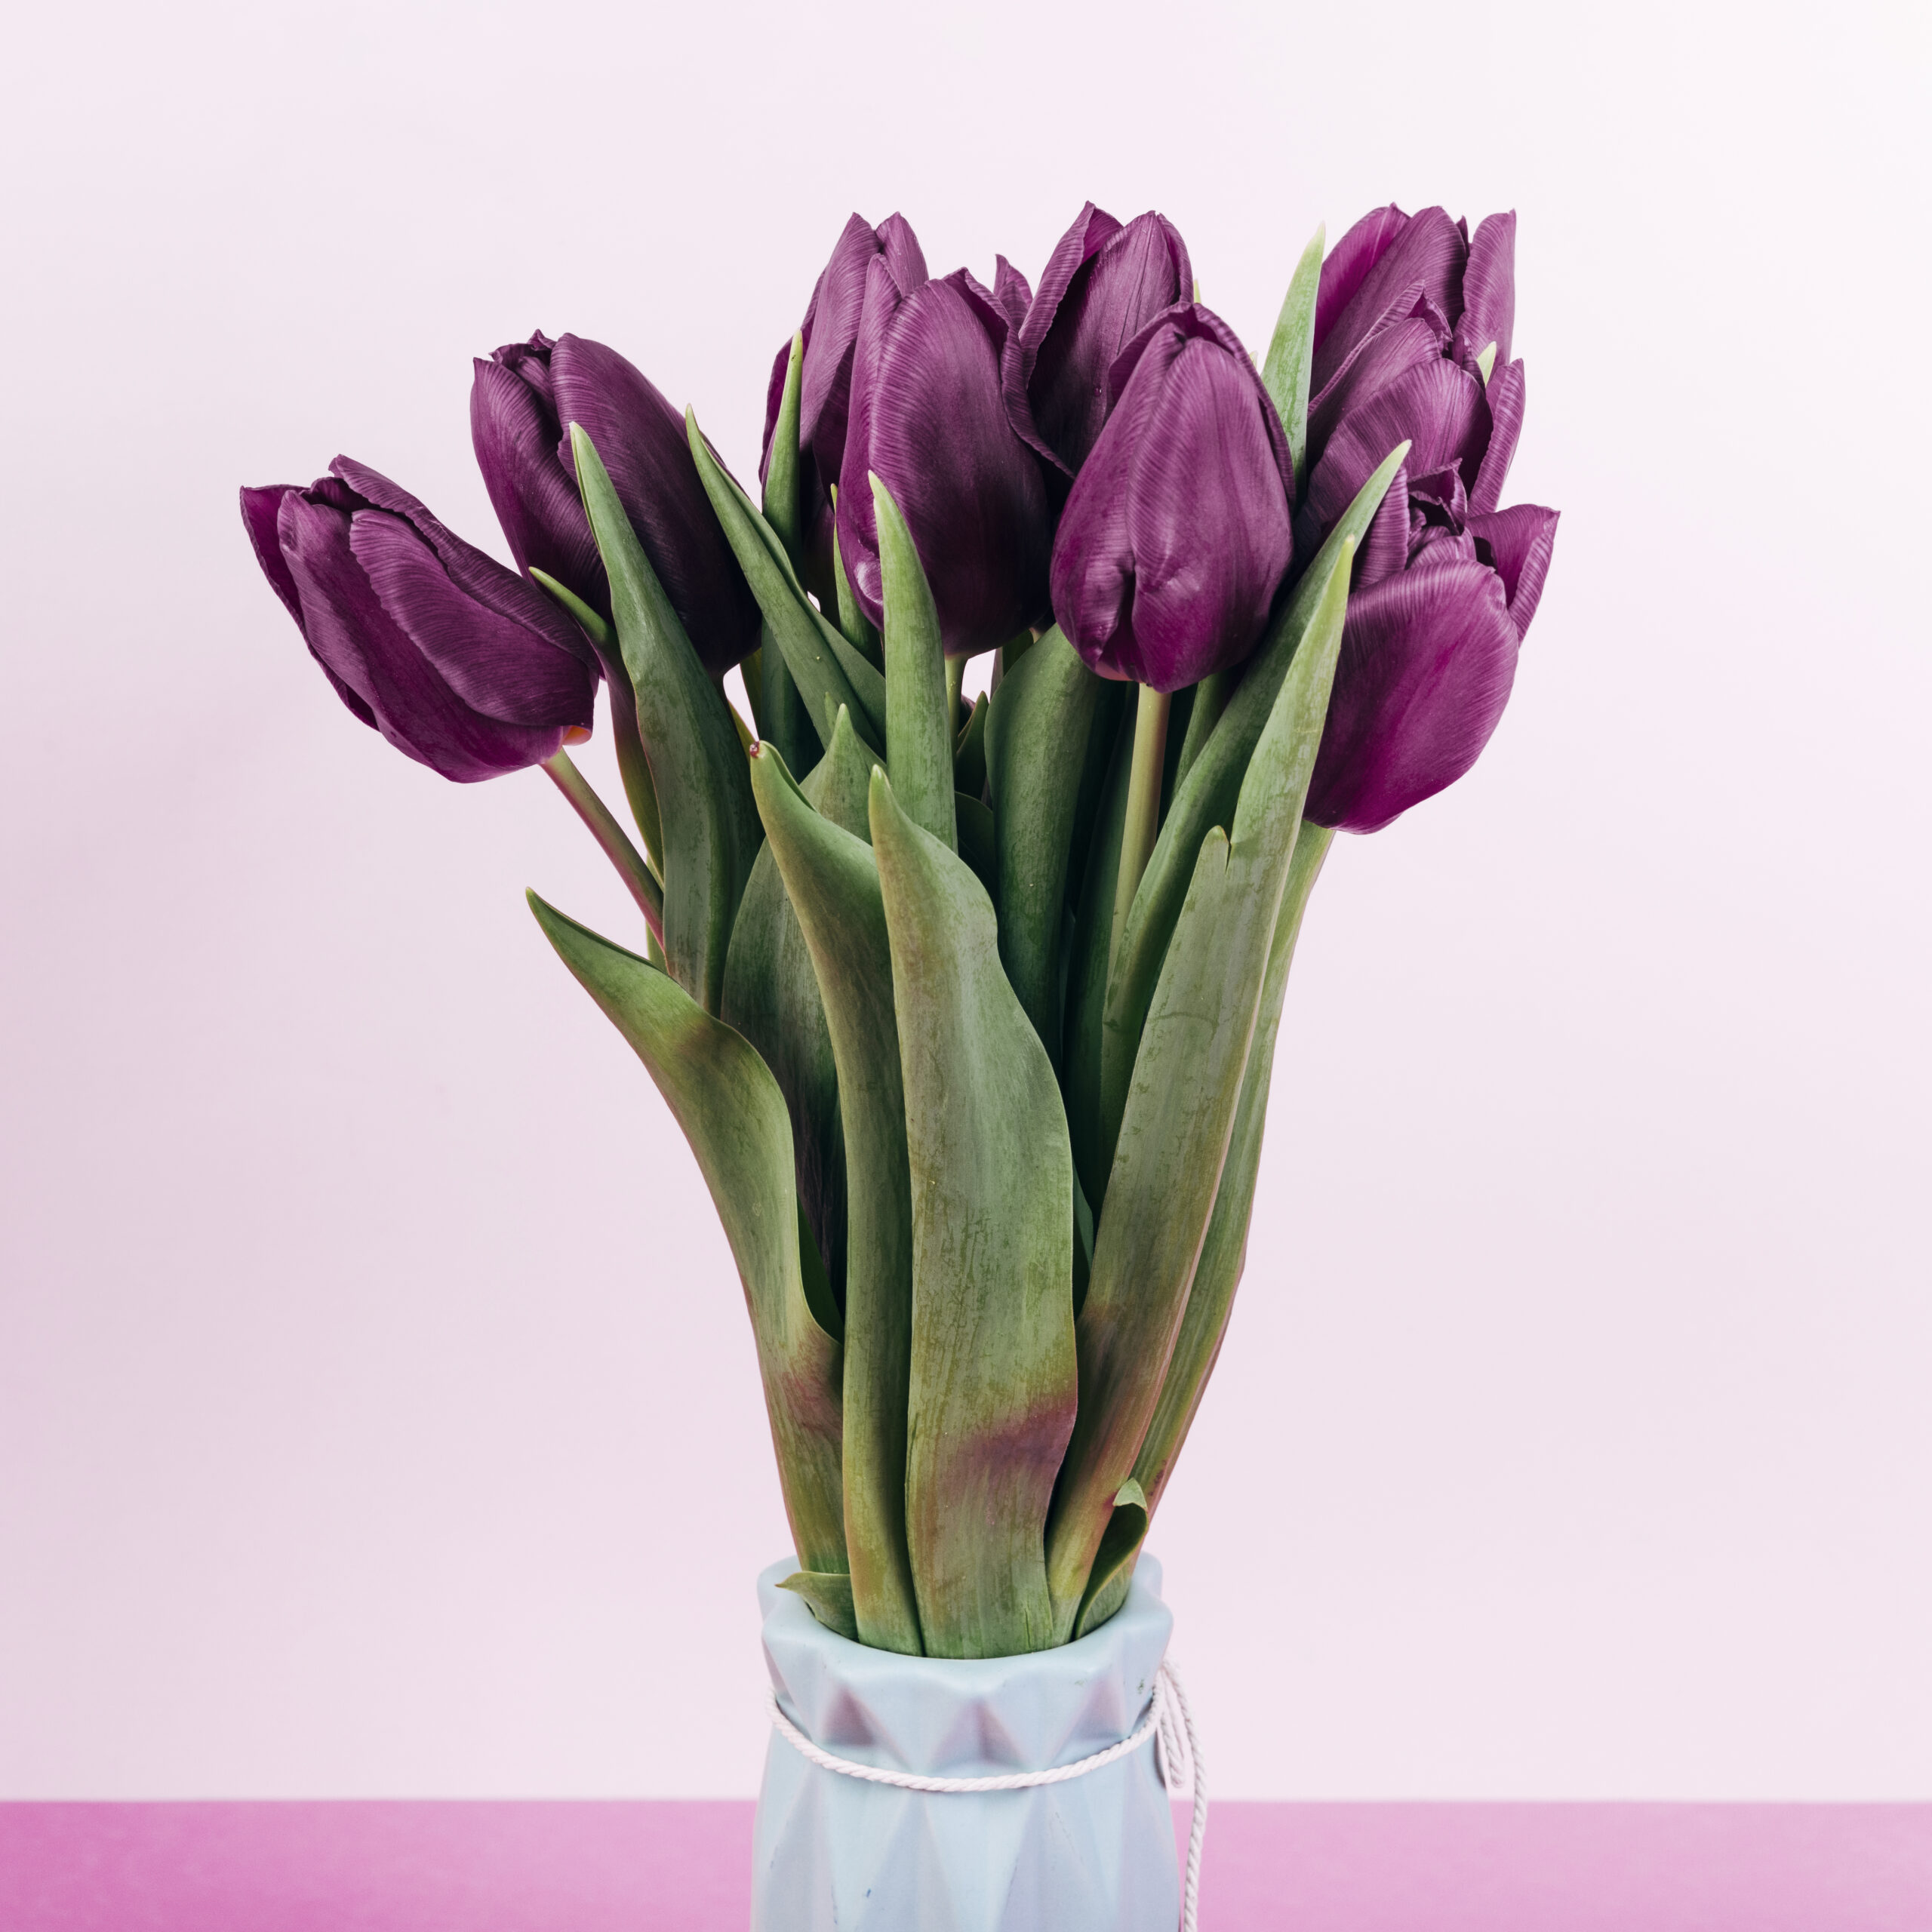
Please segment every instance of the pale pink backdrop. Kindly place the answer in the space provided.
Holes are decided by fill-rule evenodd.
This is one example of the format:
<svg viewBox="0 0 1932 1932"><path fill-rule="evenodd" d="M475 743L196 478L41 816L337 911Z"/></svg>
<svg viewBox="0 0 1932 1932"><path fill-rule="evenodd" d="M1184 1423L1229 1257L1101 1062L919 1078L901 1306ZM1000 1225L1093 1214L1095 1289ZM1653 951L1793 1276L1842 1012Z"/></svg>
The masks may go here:
<svg viewBox="0 0 1932 1932"><path fill-rule="evenodd" d="M785 1543L740 1294L697 1172L641 1071L548 952L521 903L525 884L619 936L635 915L540 776L457 789L405 762L340 708L248 558L235 486L312 476L340 449L391 472L472 538L500 549L466 447L468 357L543 325L617 343L751 470L768 365L847 213L907 211L936 266L1038 266L1084 197L1179 222L1210 302L1259 345L1306 236L1384 200L1520 211L1518 335L1531 401L1512 495L1563 509L1555 568L1501 732L1470 779L1380 838L1340 844L1310 913L1291 1001L1247 1279L1220 1373L1155 1534L1220 1792L1254 1797L1932 1798L1932 1312L1926 1231L1928 752L1923 20L1894 8L1628 8L435 5L112 5L16 20L6 68L0 798L0 1797L749 1794L764 1742L752 1577Z"/></svg>

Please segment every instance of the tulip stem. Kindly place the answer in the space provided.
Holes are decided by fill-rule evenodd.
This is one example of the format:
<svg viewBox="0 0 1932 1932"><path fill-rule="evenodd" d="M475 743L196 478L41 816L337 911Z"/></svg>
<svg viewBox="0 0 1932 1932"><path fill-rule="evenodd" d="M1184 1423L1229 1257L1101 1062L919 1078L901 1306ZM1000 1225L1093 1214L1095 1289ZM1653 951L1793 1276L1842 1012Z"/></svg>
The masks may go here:
<svg viewBox="0 0 1932 1932"><path fill-rule="evenodd" d="M620 874L644 915L652 935L661 946L663 941L663 894L643 856L568 754L561 749L543 764L543 768L578 814Z"/></svg>
<svg viewBox="0 0 1932 1932"><path fill-rule="evenodd" d="M956 743L962 724L961 701L966 661L964 658L948 657L945 660L945 677L950 739Z"/></svg>
<svg viewBox="0 0 1932 1932"><path fill-rule="evenodd" d="M1109 951L1109 966L1118 949L1131 903L1157 838L1171 695L1144 685L1139 689L1128 793L1118 866Z"/></svg>

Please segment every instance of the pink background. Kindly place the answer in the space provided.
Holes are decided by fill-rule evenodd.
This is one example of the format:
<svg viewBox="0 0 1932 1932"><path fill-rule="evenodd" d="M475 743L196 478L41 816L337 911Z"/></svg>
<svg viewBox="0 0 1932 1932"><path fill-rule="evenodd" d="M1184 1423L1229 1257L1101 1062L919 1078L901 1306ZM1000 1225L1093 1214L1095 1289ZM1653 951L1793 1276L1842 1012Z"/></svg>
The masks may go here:
<svg viewBox="0 0 1932 1932"><path fill-rule="evenodd" d="M1038 266L1087 193L1123 216L1158 203L1187 235L1208 301L1259 346L1306 235L1386 200L1520 211L1518 331L1532 401L1511 494L1564 509L1555 570L1499 737L1469 780L1379 838L1340 844L1312 909L1291 993L1247 1277L1221 1370L1156 1533L1218 1792L1253 1798L1932 1798L1932 1308L1926 1257L1927 728L1922 51L1903 8L1761 9L1746 39L1731 6L1238 8L330 5L192 5L42 8L12 29L5 88L4 655L0 662L0 1797L748 1795L764 1744L752 1577L785 1541L739 1292L697 1173L641 1071L549 955L521 903L525 884L620 936L635 915L540 776L459 789L404 761L339 708L247 556L235 485L309 478L343 449L393 473L473 539L500 549L466 446L467 358L542 324L618 343L752 470L768 366L847 212L907 211L935 267Z"/></svg>

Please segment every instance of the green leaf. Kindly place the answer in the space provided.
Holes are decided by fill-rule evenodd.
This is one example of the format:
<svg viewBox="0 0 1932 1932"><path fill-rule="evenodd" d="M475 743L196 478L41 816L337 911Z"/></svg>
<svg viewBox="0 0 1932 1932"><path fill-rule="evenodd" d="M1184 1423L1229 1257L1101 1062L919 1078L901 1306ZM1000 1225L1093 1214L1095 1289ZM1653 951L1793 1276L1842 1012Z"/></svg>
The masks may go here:
<svg viewBox="0 0 1932 1932"><path fill-rule="evenodd" d="M1477 356L1477 364L1481 378L1486 389L1490 383L1498 352L1498 343L1492 340Z"/></svg>
<svg viewBox="0 0 1932 1932"><path fill-rule="evenodd" d="M867 843L817 812L768 746L752 759L753 788L777 865L808 950L837 1069L837 1094L849 1163L844 1395L844 1498L851 1603L860 1639L876 1647L916 1655L922 1649L906 1531L907 1407L912 1295L912 1213L905 1117L890 945L877 865Z"/></svg>
<svg viewBox="0 0 1932 1932"><path fill-rule="evenodd" d="M1314 324L1325 238L1325 223L1319 225L1299 261L1285 296L1263 370L1263 383L1283 422L1289 446L1297 494L1305 494L1307 414Z"/></svg>
<svg viewBox="0 0 1932 1932"><path fill-rule="evenodd" d="M1236 682L1236 673L1232 670L1211 673L1195 686L1178 759L1168 794L1171 801L1194 765L1223 712Z"/></svg>
<svg viewBox="0 0 1932 1932"><path fill-rule="evenodd" d="M575 423L571 428L576 469L586 511L609 578L617 638L635 700L638 728L662 814L664 944L672 976L711 1014L718 1011L731 930L761 836L741 749L728 703L705 673L586 433Z"/></svg>
<svg viewBox="0 0 1932 1932"><path fill-rule="evenodd" d="M1074 931L1067 979L1064 1089L1072 1147L1083 1194L1090 1205L1103 1199L1112 1143L1102 1139L1102 1078L1104 1013L1112 929L1131 771L1134 707L1118 704L1114 709L1113 750L1093 826Z"/></svg>
<svg viewBox="0 0 1932 1932"><path fill-rule="evenodd" d="M1210 826L1228 823L1252 755L1286 675L1345 551L1361 539L1409 448L1406 441L1396 448L1363 486L1337 523L1269 631L1198 757L1176 792L1129 912L1108 980L1103 1025L1098 1144L1101 1178L1110 1163L1149 1004L1194 872L1197 853ZM1105 1204L1089 1186L1097 1213Z"/></svg>
<svg viewBox="0 0 1932 1932"><path fill-rule="evenodd" d="M986 786L985 735L989 702L983 694L974 703L965 722L958 734L954 750L954 786L956 790L976 799L980 798Z"/></svg>
<svg viewBox="0 0 1932 1932"><path fill-rule="evenodd" d="M1130 1479L1116 1494L1113 1511L1095 1558L1088 1591L1076 1619L1073 1634L1076 1640L1107 1622L1124 1604L1140 1546L1146 1534L1150 1514L1147 1500L1139 1482Z"/></svg>
<svg viewBox="0 0 1932 1932"><path fill-rule="evenodd" d="M895 798L912 820L953 851L958 848L953 811L953 743L946 686L946 660L937 608L912 537L886 485L875 475L868 475L876 512L880 561L885 671L888 765Z"/></svg>
<svg viewBox="0 0 1932 1932"><path fill-rule="evenodd" d="M906 1499L909 1544L925 1649L930 1656L1003 1657L1048 1647L1055 1638L1044 1558L1044 1527L1077 1401L1071 1298L1072 1168L1064 1118L1051 1064L1000 964L992 903L964 863L900 811L884 773L874 774L870 818L890 940L909 1155L914 1265Z"/></svg>
<svg viewBox="0 0 1932 1932"><path fill-rule="evenodd" d="M884 679L810 603L783 542L715 457L691 413L687 411L688 440L706 494L822 740L829 743L837 709L842 704L851 711L855 724L884 741Z"/></svg>
<svg viewBox="0 0 1932 1932"><path fill-rule="evenodd" d="M1119 1488L1133 1475L1174 1346L1229 1146L1275 928L1327 709L1348 598L1348 545L1283 678L1240 789L1231 840L1217 826L1203 838L1189 891L1152 1001L1097 1228L1092 1275L1078 1325L1080 1407L1049 1530L1048 1565L1058 1631L1072 1632Z"/></svg>
<svg viewBox="0 0 1932 1932"><path fill-rule="evenodd" d="M820 740L808 709L783 656L766 625L763 629L767 645L759 651L759 737L774 744L786 758L789 767L808 774L818 760Z"/></svg>
<svg viewBox="0 0 1932 1932"><path fill-rule="evenodd" d="M762 511L764 518L783 546L796 571L801 564L801 463L799 444L803 349L802 333L795 333L790 346L778 411L774 422L762 494Z"/></svg>
<svg viewBox="0 0 1932 1932"><path fill-rule="evenodd" d="M1304 821L1300 828L1274 935L1227 1153L1186 1309L1155 1411L1135 1463L1135 1478L1144 1492L1150 1517L1159 1503L1215 1363L1241 1273L1263 1141L1274 1057L1289 971L1307 901L1334 836L1333 831Z"/></svg>
<svg viewBox="0 0 1932 1932"><path fill-rule="evenodd" d="M834 1054L811 957L768 838L754 865L731 939L720 1014L762 1057L785 1098L792 1131L797 1192L835 1303L844 1284L848 1180Z"/></svg>
<svg viewBox="0 0 1932 1932"><path fill-rule="evenodd" d="M1103 681L1084 664L1056 626L1005 673L986 710L986 761L998 850L996 895L1001 955L1014 989L1054 1064L1060 1061L1060 952L1070 850L1088 740Z"/></svg>
<svg viewBox="0 0 1932 1932"><path fill-rule="evenodd" d="M955 795L955 811L959 838L958 853L991 898L997 894L998 858L996 827L993 814L979 798L960 793Z"/></svg>
<svg viewBox="0 0 1932 1932"><path fill-rule="evenodd" d="M851 1641L863 1641L854 1611L852 1578L843 1574L801 1571L782 1580L778 1586L804 1598L819 1623Z"/></svg>
<svg viewBox="0 0 1932 1932"><path fill-rule="evenodd" d="M845 1567L840 1463L841 1348L811 1312L801 1271L791 1133L783 1097L764 1063L737 1032L707 1014L668 975L561 914L533 893L531 907L558 955L641 1059L690 1143L723 1225L746 1296L793 1545L803 1567L829 1573Z"/></svg>
<svg viewBox="0 0 1932 1932"><path fill-rule="evenodd" d="M858 601L844 566L835 515L832 531L833 574L835 578L837 623L841 634L873 665L882 664L882 647L878 632L871 623ZM831 491L835 509L837 491L835 485Z"/></svg>

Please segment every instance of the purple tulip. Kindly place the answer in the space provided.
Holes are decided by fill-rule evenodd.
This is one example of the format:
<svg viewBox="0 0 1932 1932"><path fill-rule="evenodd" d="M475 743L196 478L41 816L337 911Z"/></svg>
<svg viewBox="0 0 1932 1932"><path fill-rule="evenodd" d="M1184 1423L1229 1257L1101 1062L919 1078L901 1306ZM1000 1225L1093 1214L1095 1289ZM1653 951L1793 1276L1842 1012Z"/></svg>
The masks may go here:
<svg viewBox="0 0 1932 1932"><path fill-rule="evenodd" d="M928 279L924 258L911 226L896 212L875 229L856 213L851 217L813 291L799 331L803 338L800 426L800 528L805 550L829 576L832 535L830 486L839 481L846 441L854 359L868 270L875 257L886 260L900 288L909 291ZM772 442L790 354L789 337L777 352L770 377L759 475L761 481L768 475Z"/></svg>
<svg viewBox="0 0 1932 1932"><path fill-rule="evenodd" d="M491 499L518 568L543 569L608 618L611 614L608 586L577 491L568 427L577 422L590 435L627 514L706 672L718 678L758 645L760 620L755 600L706 499L686 440L683 417L638 369L607 346L568 334L554 342L539 331L525 343L506 345L475 364L470 408L473 445Z"/></svg>
<svg viewBox="0 0 1932 1932"><path fill-rule="evenodd" d="M543 760L589 731L598 677L592 652L575 625L538 589L451 533L417 500L375 472L342 457L312 485L242 489L242 517L263 571L301 629L309 648L349 710L409 755L455 781L481 780Z"/></svg>
<svg viewBox="0 0 1932 1932"><path fill-rule="evenodd" d="M1472 239L1438 208L1411 217L1392 206L1375 211L1349 230L1324 263L1318 300L1308 441L1312 465L1297 533L1308 545L1319 540L1390 449L1407 439L1411 448L1358 550L1334 694L1306 810L1314 821L1361 832L1376 830L1466 771L1494 732L1509 694L1519 647L1539 601L1552 551L1558 513L1535 505L1498 509L1522 422L1525 395L1523 364L1509 359L1513 331L1515 215L1490 216ZM1485 384L1480 358L1493 343L1496 355Z"/></svg>
<svg viewBox="0 0 1932 1932"><path fill-rule="evenodd" d="M881 623L882 590L870 472L884 481L906 519L931 583L947 655L958 658L998 647L1044 614L1051 537L1051 510L1040 465L1009 422L1001 384L1000 360L1014 315L1024 300L1024 281L1002 260L992 291L964 270L908 288L901 285L887 255L870 263L852 370L851 410L836 509L840 552L857 600L874 624Z"/></svg>
<svg viewBox="0 0 1932 1932"><path fill-rule="evenodd" d="M1170 692L1243 660L1257 642L1294 554L1292 469L1283 427L1242 345L1218 316L1198 304L1181 303L1150 323L1115 361L1107 378L1111 414L1075 481L1061 520L1051 561L1052 606L1063 632L1095 671Z"/></svg>
<svg viewBox="0 0 1932 1932"><path fill-rule="evenodd" d="M1107 374L1117 356L1156 316L1192 297L1192 273L1185 243L1171 222L1150 211L1124 226L1089 202L1057 245L1041 277L1039 290L1007 343L1002 371L1010 412L1023 438L1065 478L1075 475L1097 441L1110 406Z"/></svg>

